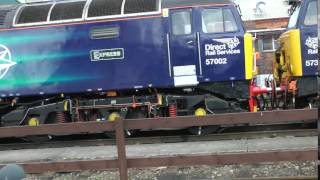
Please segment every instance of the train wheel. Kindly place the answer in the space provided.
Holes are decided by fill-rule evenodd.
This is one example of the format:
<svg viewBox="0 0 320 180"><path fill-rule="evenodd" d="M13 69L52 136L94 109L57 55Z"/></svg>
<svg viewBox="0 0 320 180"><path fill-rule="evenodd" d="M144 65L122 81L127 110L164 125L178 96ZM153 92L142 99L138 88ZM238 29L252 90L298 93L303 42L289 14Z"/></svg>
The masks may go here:
<svg viewBox="0 0 320 180"><path fill-rule="evenodd" d="M68 115L65 113L67 112L52 112L48 114L45 120L45 124L53 124L62 123L66 123L70 120L68 120ZM54 136L48 135L38 135L34 136L29 136L26 138L24 138L28 141L30 141L36 143L41 143L46 142L54 138ZM26 124L29 126L39 126L41 123L39 118L37 117L33 117L29 118Z"/></svg>
<svg viewBox="0 0 320 180"><path fill-rule="evenodd" d="M24 138L23 139L30 142L39 143L43 143L48 141L52 139L52 136L48 135L34 135L32 136L28 136ZM29 117L26 123L27 126L39 126L40 124L40 119L37 117Z"/></svg>
<svg viewBox="0 0 320 180"><path fill-rule="evenodd" d="M201 126L197 127L192 127L188 128L188 132L192 134L193 135L206 135L218 132L220 128L220 126Z"/></svg>
<svg viewBox="0 0 320 180"><path fill-rule="evenodd" d="M111 122L115 122L117 119L121 118L121 116L119 112L112 112L112 114L111 112L107 118L106 117L107 121ZM106 137L110 138L115 139L116 135L115 137L115 132L111 132L108 131L103 133Z"/></svg>
<svg viewBox="0 0 320 180"><path fill-rule="evenodd" d="M84 110L79 113L79 117L78 122L84 122L93 121L97 121L99 114L97 111L91 110Z"/></svg>
<svg viewBox="0 0 320 180"><path fill-rule="evenodd" d="M137 109L129 111L127 116L126 118L127 120L134 119L141 119L148 118L148 115L147 110L140 109ZM130 133L130 136L135 134L140 131L138 130L126 130L126 134L129 135Z"/></svg>
<svg viewBox="0 0 320 180"><path fill-rule="evenodd" d="M124 119L128 120L131 119L135 119L146 118L146 114L145 116L144 113L139 111L140 110L131 110L130 112L129 110L127 117ZM107 120L111 122L113 122L117 120L117 119L121 117L121 115L117 112L113 112L108 116ZM139 131L137 130L124 130L125 137L129 137L137 133ZM104 135L110 138L115 138L115 132L105 132Z"/></svg>
<svg viewBox="0 0 320 180"><path fill-rule="evenodd" d="M196 135L207 135L209 134L218 132L218 131L220 128L220 126L200 126L198 127L191 127L187 129L191 134ZM194 113L195 116L205 116L207 115L207 111L203 108L197 108Z"/></svg>
<svg viewBox="0 0 320 180"><path fill-rule="evenodd" d="M40 122L40 120L36 117L32 117L28 119L27 124L29 126L39 126Z"/></svg>
<svg viewBox="0 0 320 180"><path fill-rule="evenodd" d="M38 135L36 136L28 136L24 138L22 138L26 141L36 143L44 143L49 141L54 138L50 135Z"/></svg>

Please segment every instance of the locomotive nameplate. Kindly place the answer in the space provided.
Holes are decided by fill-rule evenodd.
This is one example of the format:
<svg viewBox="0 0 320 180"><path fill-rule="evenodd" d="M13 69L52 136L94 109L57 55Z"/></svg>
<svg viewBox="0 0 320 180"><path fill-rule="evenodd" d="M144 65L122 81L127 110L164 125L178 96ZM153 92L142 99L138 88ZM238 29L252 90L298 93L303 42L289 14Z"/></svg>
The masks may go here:
<svg viewBox="0 0 320 180"><path fill-rule="evenodd" d="M106 49L96 50L92 50L90 54L91 58L91 61L100 61L109 60L124 59L124 49L122 48L116 48L112 49Z"/></svg>

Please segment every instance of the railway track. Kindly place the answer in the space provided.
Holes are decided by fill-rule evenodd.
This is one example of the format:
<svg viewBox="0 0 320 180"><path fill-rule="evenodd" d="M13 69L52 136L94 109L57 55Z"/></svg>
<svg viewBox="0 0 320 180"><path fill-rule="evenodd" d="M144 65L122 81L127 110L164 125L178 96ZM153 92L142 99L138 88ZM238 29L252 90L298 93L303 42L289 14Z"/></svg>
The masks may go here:
<svg viewBox="0 0 320 180"><path fill-rule="evenodd" d="M228 140L251 139L263 138L282 137L293 136L291 137L296 137L317 136L317 129L296 129L294 130L279 130L263 131L245 132L231 133L213 134L201 136L195 135L178 135L164 136L142 137L138 137L126 138L126 145L141 144L146 144L167 143L190 142L213 141ZM72 147L79 146L77 147L95 146L116 145L115 139L87 139L85 140L61 140L51 141L40 143L8 143L0 144L0 151L9 150L32 149L55 148Z"/></svg>
<svg viewBox="0 0 320 180"><path fill-rule="evenodd" d="M253 178L246 178L230 179L233 180L318 180L318 177L311 177L307 176L309 177L265 177L261 178L257 177Z"/></svg>

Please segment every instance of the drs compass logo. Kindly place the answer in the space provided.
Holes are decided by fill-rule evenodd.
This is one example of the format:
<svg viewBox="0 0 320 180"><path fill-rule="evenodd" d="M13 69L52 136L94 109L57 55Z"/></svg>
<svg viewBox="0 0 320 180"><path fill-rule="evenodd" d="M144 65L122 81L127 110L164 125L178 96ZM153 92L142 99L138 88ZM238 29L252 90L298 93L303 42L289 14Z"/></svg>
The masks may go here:
<svg viewBox="0 0 320 180"><path fill-rule="evenodd" d="M9 50L6 46L0 44L0 80L4 77L12 66L16 65L16 63L12 61L11 56L11 54Z"/></svg>

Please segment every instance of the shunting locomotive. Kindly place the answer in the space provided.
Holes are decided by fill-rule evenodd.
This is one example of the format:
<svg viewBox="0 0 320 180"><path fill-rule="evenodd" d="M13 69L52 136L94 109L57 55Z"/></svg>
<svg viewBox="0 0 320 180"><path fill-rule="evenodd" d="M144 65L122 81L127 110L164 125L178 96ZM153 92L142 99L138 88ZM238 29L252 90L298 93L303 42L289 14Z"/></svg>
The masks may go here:
<svg viewBox="0 0 320 180"><path fill-rule="evenodd" d="M0 9L1 18L0 23L0 70L1 126L22 125L35 126L41 124L83 121L113 121L119 118L131 119L136 118L171 117L186 115L195 115L200 116L213 113L238 112L250 110L248 101L250 83L254 73L254 60L251 34L246 33L236 5L228 0L72 0L25 4Z"/></svg>

